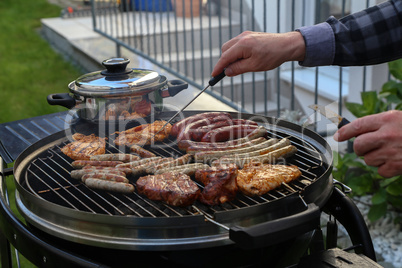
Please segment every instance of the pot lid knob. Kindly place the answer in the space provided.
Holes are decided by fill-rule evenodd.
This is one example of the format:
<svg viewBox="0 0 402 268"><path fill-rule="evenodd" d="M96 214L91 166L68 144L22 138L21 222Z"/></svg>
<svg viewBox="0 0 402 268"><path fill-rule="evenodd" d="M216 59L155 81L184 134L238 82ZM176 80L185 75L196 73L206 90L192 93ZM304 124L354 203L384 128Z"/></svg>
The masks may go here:
<svg viewBox="0 0 402 268"><path fill-rule="evenodd" d="M102 75L109 76L115 76L124 75L132 72L132 68L127 68L127 66L130 62L130 60L126 58L112 58L105 60L101 63L106 69L101 72Z"/></svg>

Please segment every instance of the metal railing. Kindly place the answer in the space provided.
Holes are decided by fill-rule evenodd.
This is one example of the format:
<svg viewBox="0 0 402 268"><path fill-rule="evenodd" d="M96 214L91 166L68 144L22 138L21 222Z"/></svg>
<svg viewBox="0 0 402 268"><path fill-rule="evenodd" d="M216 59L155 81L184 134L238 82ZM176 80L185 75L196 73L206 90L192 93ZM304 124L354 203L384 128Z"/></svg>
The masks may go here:
<svg viewBox="0 0 402 268"><path fill-rule="evenodd" d="M262 1L246 0L133 0L103 1L91 0L94 31L116 42L117 56L123 47L145 58L201 90L210 78L210 74L221 53L220 49L223 43L246 30L270 32L287 32L304 25L311 25L321 21L323 14L321 0L268 0ZM337 67L302 68L296 62L289 62L272 71L245 74L237 77L223 79L221 83L209 90L208 93L239 111L278 116L285 110L306 112L305 106L314 103L327 105L335 103L340 113L345 111L344 104L345 100L353 100L357 102L361 91L380 89L381 79L370 79L371 74L379 72L373 69L368 70L364 67L345 68ZM342 16L350 12L350 1L340 1L338 15ZM374 4L367 0L362 8ZM374 67L377 68L386 68L386 66ZM353 93L348 89L353 88Z"/></svg>

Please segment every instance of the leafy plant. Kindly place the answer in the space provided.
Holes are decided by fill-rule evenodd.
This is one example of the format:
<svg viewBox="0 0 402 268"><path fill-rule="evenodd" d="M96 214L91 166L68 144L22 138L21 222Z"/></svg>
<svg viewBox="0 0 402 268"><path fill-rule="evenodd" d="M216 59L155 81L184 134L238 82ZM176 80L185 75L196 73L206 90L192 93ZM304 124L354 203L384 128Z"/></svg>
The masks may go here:
<svg viewBox="0 0 402 268"><path fill-rule="evenodd" d="M402 176L397 176L390 178L385 178L379 175L376 167L367 166L362 159L354 153L346 153L342 155L334 151L334 167L333 176L353 189L353 194L359 196L369 194L373 194L371 201L372 203L368 215L369 220L373 221L377 220L385 215L389 207L402 211ZM389 63L389 69L392 75L396 80L391 80L385 83L379 93L375 91L363 92L361 94L362 104L347 102L345 105L350 112L357 117L361 117L386 111L391 108L394 109L402 110L402 59Z"/></svg>

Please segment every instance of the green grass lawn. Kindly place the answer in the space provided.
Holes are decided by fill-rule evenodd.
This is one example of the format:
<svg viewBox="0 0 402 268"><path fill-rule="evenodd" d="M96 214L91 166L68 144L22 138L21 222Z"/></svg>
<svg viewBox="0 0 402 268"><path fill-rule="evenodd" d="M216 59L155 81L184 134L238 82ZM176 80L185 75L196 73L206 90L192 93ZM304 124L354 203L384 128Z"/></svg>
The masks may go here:
<svg viewBox="0 0 402 268"><path fill-rule="evenodd" d="M62 107L49 105L46 100L47 95L51 93L68 92L67 84L81 75L76 68L64 60L62 56L55 52L39 34L41 24L39 19L49 17L59 17L62 8L48 3L47 0L0 0L0 30L0 61L1 65L0 78L0 123L66 110Z"/></svg>
<svg viewBox="0 0 402 268"><path fill-rule="evenodd" d="M47 95L53 93L68 92L67 84L81 75L77 68L64 60L62 56L53 50L46 41L40 36L41 18L58 17L62 8L48 3L47 0L0 0L0 64L0 123L12 121L67 110L62 107L49 105L46 100ZM14 185L10 177L8 183L11 204L13 203ZM20 255L20 267L35 267ZM15 267L17 267L15 257L13 261ZM16 212L16 208L12 204L12 209Z"/></svg>

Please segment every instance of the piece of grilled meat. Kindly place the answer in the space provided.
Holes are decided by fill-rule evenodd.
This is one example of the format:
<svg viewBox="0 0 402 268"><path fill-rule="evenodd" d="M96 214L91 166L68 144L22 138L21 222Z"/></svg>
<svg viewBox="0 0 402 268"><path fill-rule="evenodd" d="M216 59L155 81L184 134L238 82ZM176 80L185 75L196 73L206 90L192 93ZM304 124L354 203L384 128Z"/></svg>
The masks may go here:
<svg viewBox="0 0 402 268"><path fill-rule="evenodd" d="M165 126L167 122L162 120L157 120L152 123L148 124L144 124L121 132L114 133L119 135L114 141L117 146L125 145L128 146L137 145L141 146L146 145L150 145L165 140L169 136L172 126L170 123Z"/></svg>
<svg viewBox="0 0 402 268"><path fill-rule="evenodd" d="M296 179L301 176L301 172L297 166L293 165L290 166L286 165L260 164L248 164L242 169L238 171L238 175L236 180L240 191L247 195L251 196L258 195L262 195L278 187L283 183L288 183Z"/></svg>
<svg viewBox="0 0 402 268"><path fill-rule="evenodd" d="M163 201L170 205L184 207L193 204L200 194L200 190L196 184L188 175L177 173L166 173L155 175L150 175L141 177L137 180L136 184L138 193L144 195L150 199L158 201Z"/></svg>
<svg viewBox="0 0 402 268"><path fill-rule="evenodd" d="M65 145L65 146L60 149L66 155L74 160L89 160L91 156L105 154L106 138L100 138L93 134L87 136L79 133L75 133L72 137L74 141Z"/></svg>
<svg viewBox="0 0 402 268"><path fill-rule="evenodd" d="M238 174L238 169L236 165L220 165L222 166L217 166L206 169L197 170L195 174L195 179L200 182L204 184L204 188L199 197L199 201L205 204L210 205L218 205L233 200L236 196L238 189L236 182L237 172Z"/></svg>

